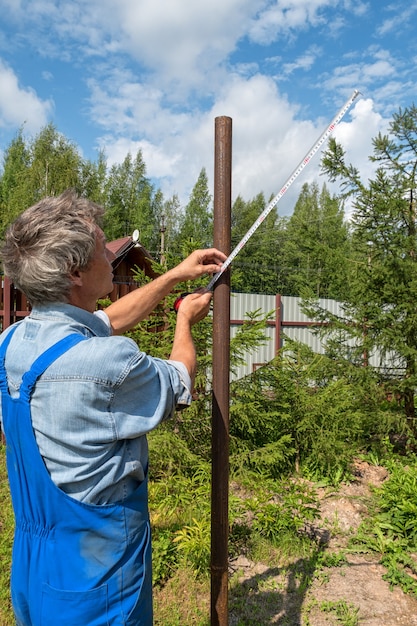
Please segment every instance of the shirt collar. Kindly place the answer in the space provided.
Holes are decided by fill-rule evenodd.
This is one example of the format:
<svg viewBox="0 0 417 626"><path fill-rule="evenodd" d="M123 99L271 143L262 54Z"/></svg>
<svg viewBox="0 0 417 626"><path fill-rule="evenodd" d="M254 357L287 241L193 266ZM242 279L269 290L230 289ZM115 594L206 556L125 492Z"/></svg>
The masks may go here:
<svg viewBox="0 0 417 626"><path fill-rule="evenodd" d="M65 303L50 303L52 304L38 305L34 306L29 316L34 320L55 321L61 321L73 325L75 322L89 329L93 335L100 336L109 336L110 332L109 328L101 317L75 306Z"/></svg>

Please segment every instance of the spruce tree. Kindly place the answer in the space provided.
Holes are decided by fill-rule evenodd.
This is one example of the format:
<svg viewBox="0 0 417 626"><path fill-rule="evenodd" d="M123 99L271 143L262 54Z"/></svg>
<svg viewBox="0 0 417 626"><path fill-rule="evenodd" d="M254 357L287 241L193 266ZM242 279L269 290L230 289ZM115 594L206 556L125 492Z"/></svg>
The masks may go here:
<svg viewBox="0 0 417 626"><path fill-rule="evenodd" d="M350 296L346 303L346 316L345 333L355 337L358 357L362 353L362 364L369 365L377 354L381 355L379 372L389 380L390 389L396 391L401 399L407 420L413 436L417 436L416 414L414 397L417 383L417 255L415 195L417 186L417 108L412 106L394 115L387 135L379 134L373 141L374 152L370 159L378 165L372 180L363 183L358 169L346 163L344 149L332 138L323 159L323 170L332 181L341 180L344 198L350 197L353 209L352 225L354 246L356 257L351 265L350 280Z"/></svg>

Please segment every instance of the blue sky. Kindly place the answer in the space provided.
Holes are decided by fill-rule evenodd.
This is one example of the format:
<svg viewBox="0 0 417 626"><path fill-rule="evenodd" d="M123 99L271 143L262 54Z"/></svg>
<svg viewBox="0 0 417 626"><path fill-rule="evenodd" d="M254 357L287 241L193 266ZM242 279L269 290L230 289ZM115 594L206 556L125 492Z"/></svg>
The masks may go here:
<svg viewBox="0 0 417 626"><path fill-rule="evenodd" d="M109 166L141 148L149 176L168 198L175 193L185 203L202 167L206 168L212 186L215 117L225 115L233 119L233 195L249 200L262 191L267 198L276 193L355 88L362 92L335 131L336 138L343 144L349 159L359 167L365 179L373 174L368 158L372 151L372 138L385 131L395 111L414 104L417 79L417 39L415 35L417 0L389 2L377 0L0 0L0 157L22 124L30 137L51 121L88 158L95 160L100 149L104 150ZM277 206L280 214L289 214L303 182L328 182L319 175L319 158L317 154Z"/></svg>

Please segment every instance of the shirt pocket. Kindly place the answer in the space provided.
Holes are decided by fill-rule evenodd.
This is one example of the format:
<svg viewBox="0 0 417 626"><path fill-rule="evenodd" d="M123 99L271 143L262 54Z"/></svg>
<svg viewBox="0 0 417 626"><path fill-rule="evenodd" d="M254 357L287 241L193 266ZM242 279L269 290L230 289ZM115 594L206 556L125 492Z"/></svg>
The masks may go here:
<svg viewBox="0 0 417 626"><path fill-rule="evenodd" d="M107 585L103 585L94 589L87 591L73 591L56 589L44 582L42 589L41 622L42 626L56 626L58 622L60 626L109 626L108 615L108 600Z"/></svg>

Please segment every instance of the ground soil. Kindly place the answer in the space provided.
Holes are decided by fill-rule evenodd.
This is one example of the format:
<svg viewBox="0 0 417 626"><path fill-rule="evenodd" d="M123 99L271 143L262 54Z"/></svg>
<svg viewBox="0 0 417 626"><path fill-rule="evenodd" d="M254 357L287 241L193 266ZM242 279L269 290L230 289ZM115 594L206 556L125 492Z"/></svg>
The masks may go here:
<svg viewBox="0 0 417 626"><path fill-rule="evenodd" d="M324 489L320 491L321 517L316 527L311 529L325 546L325 550L333 554L344 553L348 561L341 566L325 568L312 577L306 574L303 558L284 567L272 567L252 562L241 556L231 563L232 570L239 575L242 591L241 598L245 597L249 617L247 622L233 610L233 599L229 622L230 626L246 624L260 625L275 624L282 626L334 626L343 624L365 626L417 626L417 598L404 593L398 588L390 589L389 583L382 579L386 569L379 563L378 555L349 553L345 551L348 541L368 512L371 485L380 485L389 475L384 468L357 462L355 468L355 480L333 492ZM334 611L323 611L323 603L333 606L341 600L350 608L350 617L338 618ZM352 618L355 613L357 617L356 623Z"/></svg>

